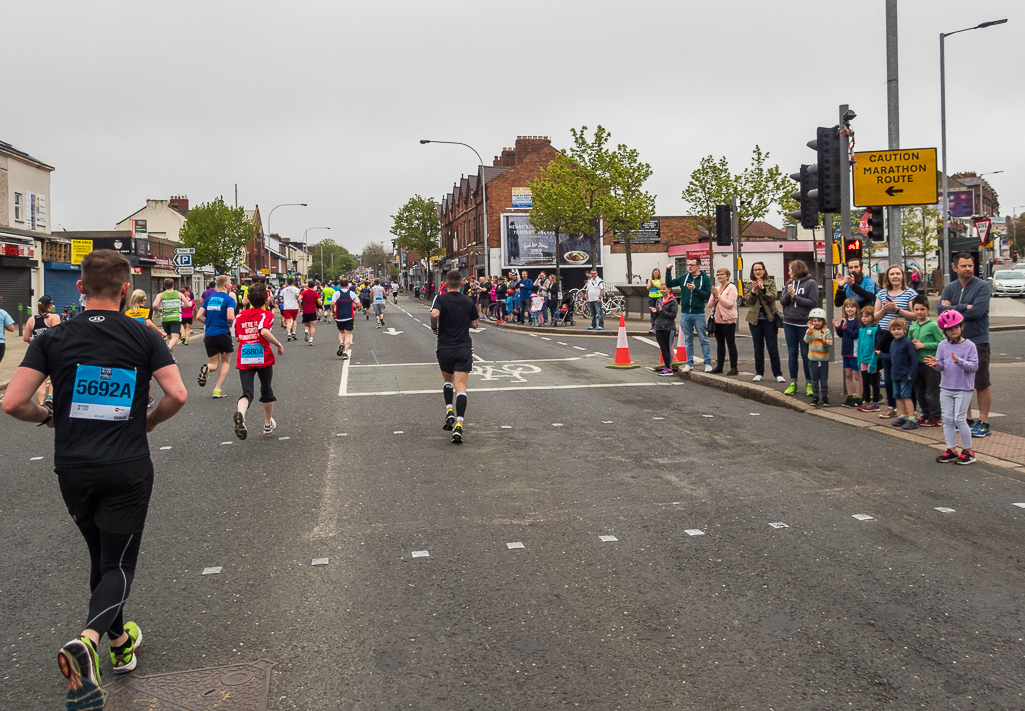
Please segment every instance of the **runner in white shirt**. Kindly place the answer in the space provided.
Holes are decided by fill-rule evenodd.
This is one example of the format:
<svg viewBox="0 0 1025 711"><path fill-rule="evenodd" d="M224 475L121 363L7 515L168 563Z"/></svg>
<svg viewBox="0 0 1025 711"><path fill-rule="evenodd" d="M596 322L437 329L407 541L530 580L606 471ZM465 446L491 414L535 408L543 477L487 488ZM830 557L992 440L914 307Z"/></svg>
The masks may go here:
<svg viewBox="0 0 1025 711"><path fill-rule="evenodd" d="M287 285L280 291L282 314L285 322L286 338L287 341L298 340L295 332L297 327L299 307L298 299L299 289L294 286L295 281L293 277L287 278Z"/></svg>
<svg viewBox="0 0 1025 711"><path fill-rule="evenodd" d="M393 302L397 304L397 298L399 291L399 286L398 282L394 281L391 284L391 289L393 297Z"/></svg>
<svg viewBox="0 0 1025 711"><path fill-rule="evenodd" d="M375 279L371 290L373 311L377 320L377 328L381 328L385 325L383 315L386 303L387 292L385 287L381 285L380 279Z"/></svg>

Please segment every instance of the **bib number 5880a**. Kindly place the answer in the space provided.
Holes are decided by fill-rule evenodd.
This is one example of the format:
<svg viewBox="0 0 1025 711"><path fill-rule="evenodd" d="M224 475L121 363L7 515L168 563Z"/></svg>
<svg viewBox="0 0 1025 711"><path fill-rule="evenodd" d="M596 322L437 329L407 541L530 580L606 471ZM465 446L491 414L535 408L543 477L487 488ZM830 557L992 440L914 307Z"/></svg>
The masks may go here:
<svg viewBox="0 0 1025 711"><path fill-rule="evenodd" d="M79 394L98 395L102 397L123 398L131 398L131 389L130 384L105 381L99 381L83 379L79 379L76 383L75 392Z"/></svg>

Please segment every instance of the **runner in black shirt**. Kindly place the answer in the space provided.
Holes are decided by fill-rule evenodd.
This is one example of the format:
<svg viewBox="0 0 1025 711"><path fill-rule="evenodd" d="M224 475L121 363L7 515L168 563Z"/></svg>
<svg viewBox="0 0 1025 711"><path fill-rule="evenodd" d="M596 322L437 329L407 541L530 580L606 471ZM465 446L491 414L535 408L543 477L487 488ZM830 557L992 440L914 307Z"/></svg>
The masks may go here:
<svg viewBox="0 0 1025 711"><path fill-rule="evenodd" d="M80 291L88 297L83 315L47 330L33 340L20 367L11 379L3 405L4 411L20 420L55 428L54 461L61 493L68 510L87 543L91 559L89 615L81 635L62 647L57 658L62 672L69 682L68 708L102 708L103 695L96 648L103 633L108 635L115 674L134 670L142 636L136 623L124 622L123 609L130 592L153 481L153 471L146 434L180 410L188 396L177 367L161 335L121 313L130 290L130 264L122 255L110 250L96 250L82 258ZM53 411L36 404L31 396L48 375L54 384ZM164 394L157 406L146 414L151 377L156 379Z"/></svg>
<svg viewBox="0 0 1025 711"><path fill-rule="evenodd" d="M469 329L476 328L478 315L472 298L458 292L462 281L461 273L453 269L446 275L447 293L438 296L433 303L431 313L431 328L438 337L437 356L444 380L443 390L446 406L446 417L443 429L453 431L452 441L457 444L463 441L463 424L467 402L466 388L469 373L473 368L472 345ZM456 408L453 413L453 394Z"/></svg>

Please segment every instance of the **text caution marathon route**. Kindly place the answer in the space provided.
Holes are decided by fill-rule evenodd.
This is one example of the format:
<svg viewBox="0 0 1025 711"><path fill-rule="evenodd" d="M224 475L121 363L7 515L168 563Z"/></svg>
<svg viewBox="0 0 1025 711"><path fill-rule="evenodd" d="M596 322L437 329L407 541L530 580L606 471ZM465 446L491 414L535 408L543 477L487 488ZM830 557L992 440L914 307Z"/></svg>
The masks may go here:
<svg viewBox="0 0 1025 711"><path fill-rule="evenodd" d="M854 204L859 207L917 205L930 205L938 203L936 148L931 148L855 152L856 162L853 168L853 178Z"/></svg>

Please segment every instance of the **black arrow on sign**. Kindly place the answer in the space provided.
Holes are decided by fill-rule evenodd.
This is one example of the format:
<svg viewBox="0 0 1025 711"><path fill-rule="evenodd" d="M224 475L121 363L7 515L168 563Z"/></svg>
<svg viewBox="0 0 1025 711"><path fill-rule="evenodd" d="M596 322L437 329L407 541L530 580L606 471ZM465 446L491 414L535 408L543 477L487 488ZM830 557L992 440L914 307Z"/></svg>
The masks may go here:
<svg viewBox="0 0 1025 711"><path fill-rule="evenodd" d="M895 193L902 193L905 191L902 189L897 189L893 186L889 186L885 191L890 197L893 197Z"/></svg>

